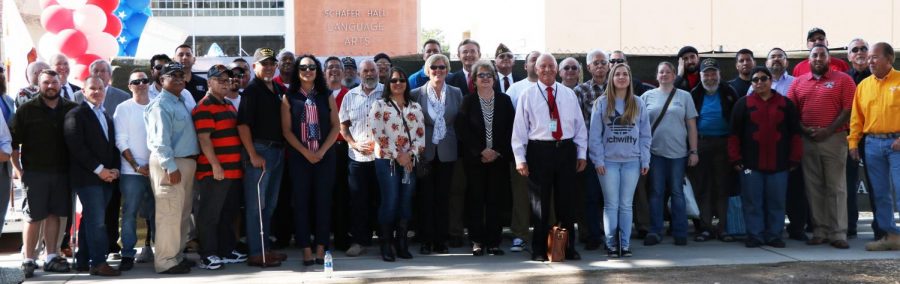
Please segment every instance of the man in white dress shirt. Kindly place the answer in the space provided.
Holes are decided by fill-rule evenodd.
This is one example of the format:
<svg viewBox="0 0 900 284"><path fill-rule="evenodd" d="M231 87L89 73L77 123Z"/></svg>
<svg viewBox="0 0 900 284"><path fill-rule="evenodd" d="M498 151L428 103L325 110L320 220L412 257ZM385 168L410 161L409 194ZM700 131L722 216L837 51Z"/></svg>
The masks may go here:
<svg viewBox="0 0 900 284"><path fill-rule="evenodd" d="M550 228L550 206L543 201L550 202L552 195L558 221L570 232L574 232L573 222L575 218L569 205L574 203L574 182L577 172L583 171L586 164L587 132L577 97L572 90L555 81L558 67L555 57L551 53L540 54L535 65L539 81L525 89L517 103L513 134L511 142L518 172L523 176L527 176L532 208L532 214L535 224L532 236L532 261L547 261L547 235ZM579 260L580 256L575 249L574 234L569 234L565 256L569 260Z"/></svg>

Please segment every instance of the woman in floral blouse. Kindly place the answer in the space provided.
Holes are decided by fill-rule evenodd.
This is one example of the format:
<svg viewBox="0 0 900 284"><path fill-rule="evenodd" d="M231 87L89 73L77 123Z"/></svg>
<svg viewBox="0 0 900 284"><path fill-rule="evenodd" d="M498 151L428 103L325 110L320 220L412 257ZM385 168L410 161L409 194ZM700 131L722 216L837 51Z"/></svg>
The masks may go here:
<svg viewBox="0 0 900 284"><path fill-rule="evenodd" d="M414 167L425 147L425 131L421 106L411 99L406 73L397 67L391 69L388 83L383 94L383 99L374 103L369 115L373 136L376 142L375 151L375 167L381 193L381 200L378 216L382 238L381 251L383 260L390 262L395 260L392 246L396 230L396 252L398 257L405 259L413 258L408 249L407 229L412 213L412 200L416 177Z"/></svg>

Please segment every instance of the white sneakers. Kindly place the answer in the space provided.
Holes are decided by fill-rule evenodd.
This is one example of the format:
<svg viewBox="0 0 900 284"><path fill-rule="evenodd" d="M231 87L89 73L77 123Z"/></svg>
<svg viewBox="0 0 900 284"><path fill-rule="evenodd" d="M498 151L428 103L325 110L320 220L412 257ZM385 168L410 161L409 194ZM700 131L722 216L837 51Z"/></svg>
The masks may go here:
<svg viewBox="0 0 900 284"><path fill-rule="evenodd" d="M510 251L515 252L520 252L524 250L525 241L523 239L519 238L515 238L513 241L513 243L510 249Z"/></svg>

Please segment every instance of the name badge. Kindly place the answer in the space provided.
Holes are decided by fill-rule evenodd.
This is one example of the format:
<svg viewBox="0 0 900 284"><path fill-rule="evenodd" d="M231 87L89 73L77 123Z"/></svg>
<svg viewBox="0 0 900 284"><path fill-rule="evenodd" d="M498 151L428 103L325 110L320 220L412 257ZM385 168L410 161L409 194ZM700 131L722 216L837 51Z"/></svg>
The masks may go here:
<svg viewBox="0 0 900 284"><path fill-rule="evenodd" d="M558 125L558 121L554 119L549 122L548 128L550 131L551 132L556 132L557 130Z"/></svg>

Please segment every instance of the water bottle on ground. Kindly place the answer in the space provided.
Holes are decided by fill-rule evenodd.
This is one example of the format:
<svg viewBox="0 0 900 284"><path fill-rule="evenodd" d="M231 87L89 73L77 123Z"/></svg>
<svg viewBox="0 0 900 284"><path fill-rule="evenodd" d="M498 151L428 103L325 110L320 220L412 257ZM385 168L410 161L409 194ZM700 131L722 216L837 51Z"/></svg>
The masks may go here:
<svg viewBox="0 0 900 284"><path fill-rule="evenodd" d="M333 270L333 258L330 250L325 251L324 264L324 271L327 278L332 278Z"/></svg>

